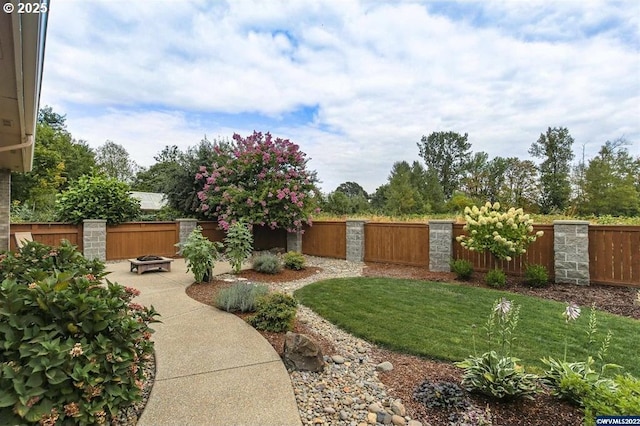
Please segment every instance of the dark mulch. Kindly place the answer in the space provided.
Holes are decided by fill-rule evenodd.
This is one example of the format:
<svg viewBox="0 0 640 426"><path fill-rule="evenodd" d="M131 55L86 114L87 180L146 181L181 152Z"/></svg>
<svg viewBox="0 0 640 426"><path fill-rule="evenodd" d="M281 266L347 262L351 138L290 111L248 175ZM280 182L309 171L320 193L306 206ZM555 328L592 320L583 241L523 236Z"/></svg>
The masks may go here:
<svg viewBox="0 0 640 426"><path fill-rule="evenodd" d="M460 384L462 371L449 363L430 360L377 348L372 352L373 362L390 361L395 368L389 373L380 373L380 378L387 387L389 395L402 400L406 407L408 415L417 420L434 425L448 424L450 413L440 409L429 409L423 404L413 400L413 390L426 379L433 381L450 381ZM637 288L593 285L587 287L581 286L551 284L543 288L533 288L521 283L519 278L510 277L504 290L564 302L573 302L584 307L595 303L598 308L614 314L640 319L640 302ZM582 414L579 408L560 401L546 394L540 394L533 400L522 400L505 403L496 402L481 396L469 395L474 405L483 409L488 406L492 414L494 425L524 426L562 425L577 426L582 424ZM373 263L367 263L363 271L363 276L387 277L419 279L441 282L456 282L454 274L429 272L427 268ZM238 275L254 282L286 282L304 278L316 273L318 269L308 268L302 271L285 270L277 275L261 274L251 270L242 272ZM198 301L212 305L215 293L230 284L221 280L203 284L194 284L187 289L187 294ZM336 352L333 343L322 338L306 325L296 321L294 331L311 335L321 344L324 354L330 355ZM278 353L282 354L284 334L262 332L263 336L272 344ZM484 274L475 273L471 280L459 283L473 286L486 287L483 281Z"/></svg>

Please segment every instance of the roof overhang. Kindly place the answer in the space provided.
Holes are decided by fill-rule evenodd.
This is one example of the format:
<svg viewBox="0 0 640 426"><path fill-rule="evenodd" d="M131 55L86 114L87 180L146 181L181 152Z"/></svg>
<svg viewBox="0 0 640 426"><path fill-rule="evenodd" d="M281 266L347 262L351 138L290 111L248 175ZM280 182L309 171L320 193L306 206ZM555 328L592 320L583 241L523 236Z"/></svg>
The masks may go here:
<svg viewBox="0 0 640 426"><path fill-rule="evenodd" d="M49 0L42 1L38 4L46 6L46 13L18 13L22 8L19 3L28 3L18 0L4 0L2 5L13 4L13 13L5 13L6 7L0 14L0 168L18 172L29 172L32 168L36 126L38 114L48 15ZM23 8L32 12L32 8Z"/></svg>

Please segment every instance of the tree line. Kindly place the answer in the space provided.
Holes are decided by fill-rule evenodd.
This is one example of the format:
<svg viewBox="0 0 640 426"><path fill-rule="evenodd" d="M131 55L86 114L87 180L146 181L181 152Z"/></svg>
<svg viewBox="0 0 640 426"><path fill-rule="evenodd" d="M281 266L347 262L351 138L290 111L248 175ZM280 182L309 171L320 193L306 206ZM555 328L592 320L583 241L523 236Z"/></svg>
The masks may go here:
<svg viewBox="0 0 640 426"><path fill-rule="evenodd" d="M574 157L573 148L574 140L566 127L549 127L528 149L531 159L498 156L490 159L486 152L473 152L467 134L452 132L435 132L423 137L417 144L422 161L400 161L393 164L386 183L378 187L374 193L368 194L357 182L345 182L323 197L322 207L324 211L340 215L370 213L395 216L420 215L462 211L466 206L483 204L488 201L510 207L521 207L529 212L542 214L640 216L640 157L633 158L627 150L628 142L622 138L604 143L596 156L587 161L583 158L577 164L573 164Z"/></svg>

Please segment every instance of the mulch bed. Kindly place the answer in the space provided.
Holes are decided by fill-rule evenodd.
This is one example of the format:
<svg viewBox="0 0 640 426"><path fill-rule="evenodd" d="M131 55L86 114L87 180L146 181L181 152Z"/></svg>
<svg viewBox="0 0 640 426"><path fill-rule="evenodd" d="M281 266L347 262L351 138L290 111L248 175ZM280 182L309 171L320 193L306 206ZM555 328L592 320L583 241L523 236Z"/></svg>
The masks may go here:
<svg viewBox="0 0 640 426"><path fill-rule="evenodd" d="M426 379L433 381L450 381L460 384L462 371L449 363L434 361L410 355L375 348L372 353L373 362L390 361L395 367L391 372L378 374L391 396L402 399L409 416L426 424L445 425L449 423L451 413L441 409L431 409L413 400L413 390ZM594 302L599 309L615 314L640 319L640 289L624 287L593 285L587 287L581 286L551 284L544 288L532 288L521 283L518 278L508 277L507 286L502 290L564 302L573 302L581 306L591 306ZM578 426L582 424L582 413L580 409L545 394L540 394L533 400L522 400L504 403L497 402L481 396L470 395L473 404L482 409L489 407L495 425L526 426L561 425ZM419 279L441 282L456 282L454 273L431 273L427 268L373 263L367 263L363 271L363 276ZM316 273L318 268L308 268L302 271L284 270L276 275L266 275L250 270L242 272L238 275L254 282L267 282L271 283L286 282L304 278ZM213 306L214 295L221 289L231 284L222 280L204 284L195 284L186 289L188 296ZM333 343L322 338L305 324L296 322L294 331L311 335L317 340L326 355L336 353ZM262 333L281 356L284 340L284 333ZM486 287L481 273L474 273L471 280L458 283L480 287Z"/></svg>

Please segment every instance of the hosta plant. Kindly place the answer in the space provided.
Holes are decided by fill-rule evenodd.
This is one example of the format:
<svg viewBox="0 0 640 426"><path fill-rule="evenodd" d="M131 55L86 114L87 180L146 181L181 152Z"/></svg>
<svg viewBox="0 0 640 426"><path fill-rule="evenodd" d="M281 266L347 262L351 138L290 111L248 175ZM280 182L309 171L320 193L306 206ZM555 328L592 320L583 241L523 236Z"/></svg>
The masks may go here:
<svg viewBox="0 0 640 426"><path fill-rule="evenodd" d="M3 424L104 424L122 408L140 400L145 374L141 364L152 356L153 344L150 340L152 330L149 325L157 315L153 307L147 309L131 300L139 291L109 282L103 283L91 275L79 275L74 272L52 272L49 276L32 282L21 282L15 278L5 279L0 285L0 391L0 418Z"/></svg>

